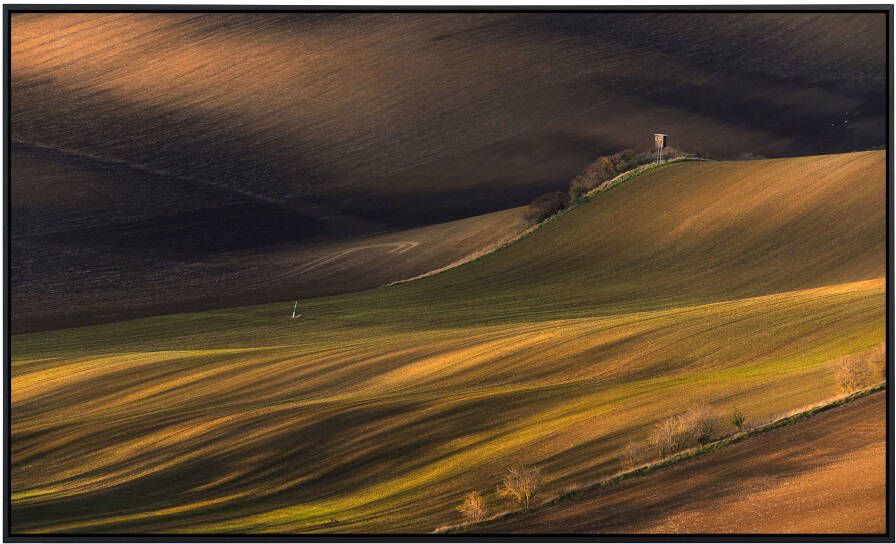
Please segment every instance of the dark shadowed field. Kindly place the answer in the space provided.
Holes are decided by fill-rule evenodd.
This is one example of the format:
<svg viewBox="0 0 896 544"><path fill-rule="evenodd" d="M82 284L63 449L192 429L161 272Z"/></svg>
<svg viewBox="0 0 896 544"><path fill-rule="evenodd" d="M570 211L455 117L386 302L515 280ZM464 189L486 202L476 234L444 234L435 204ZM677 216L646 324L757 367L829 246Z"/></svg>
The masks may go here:
<svg viewBox="0 0 896 544"><path fill-rule="evenodd" d="M129 168L41 150L18 148L12 160L13 232L11 271L16 330L61 328L130 317L238 305L247 302L276 301L378 287L393 281L412 278L508 241L525 230L524 208L514 208L432 225L397 229L295 202L289 205L255 200L208 185L187 183L162 176L144 177ZM164 209L146 208L146 201L159 201Z"/></svg>
<svg viewBox="0 0 896 544"><path fill-rule="evenodd" d="M673 145L719 157L736 157L744 153L778 156L867 149L885 144L885 16L881 14L482 14L181 14L13 14L12 19L12 309L14 330L38 330L181 309L219 307L359 289L419 274L505 240L523 228L517 219L486 214L520 206L547 190L561 188L596 155L626 147L645 149L654 130L671 133ZM406 229L475 217L472 221L445 227L465 242L429 245L441 236L417 238ZM400 265L392 247L365 239L386 232L392 242L417 241L413 266ZM347 243L369 248L331 261L328 256L347 250Z"/></svg>

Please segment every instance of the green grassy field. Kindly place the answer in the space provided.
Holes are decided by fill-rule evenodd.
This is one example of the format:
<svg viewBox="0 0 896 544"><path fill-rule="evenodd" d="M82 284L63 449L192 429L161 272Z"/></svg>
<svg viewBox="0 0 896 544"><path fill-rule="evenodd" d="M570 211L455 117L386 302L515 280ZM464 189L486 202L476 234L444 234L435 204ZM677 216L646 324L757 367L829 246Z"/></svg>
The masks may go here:
<svg viewBox="0 0 896 544"><path fill-rule="evenodd" d="M830 397L837 391L829 367L835 358L882 343L885 323L885 155L884 151L761 161L670 164L626 182L553 219L522 240L461 267L417 281L349 295L304 301L301 320L288 319L293 302L160 317L12 337L13 532L422 532L460 519L454 508L464 493L476 489L486 495L493 509L504 509L493 492L504 468L515 461L539 466L546 477L546 494L617 472L626 443L643 439L654 423L703 400L726 412L736 405L752 419L761 419Z"/></svg>

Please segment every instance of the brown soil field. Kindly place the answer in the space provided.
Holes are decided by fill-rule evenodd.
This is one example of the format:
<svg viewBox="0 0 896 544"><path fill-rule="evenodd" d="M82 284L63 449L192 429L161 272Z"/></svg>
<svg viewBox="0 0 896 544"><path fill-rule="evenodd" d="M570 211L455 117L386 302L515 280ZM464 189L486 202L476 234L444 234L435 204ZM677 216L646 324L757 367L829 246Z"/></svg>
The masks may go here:
<svg viewBox="0 0 896 544"><path fill-rule="evenodd" d="M65 150L275 200L301 198L367 217L436 222L522 205L542 191L564 185L596 155L625 147L648 148L655 128L672 134L672 145L734 158L743 151L775 156L865 149L886 143L886 14L528 13L213 14L34 14L12 15L12 135L15 141Z"/></svg>
<svg viewBox="0 0 896 544"><path fill-rule="evenodd" d="M595 156L625 148L646 149L654 131L670 132L675 147L734 159L745 152L773 156L839 152L882 146L886 140L885 14L862 13L722 14L524 13L214 14L18 13L11 15L11 201L13 328L19 332L149 315L329 294L374 286L368 277L388 282L427 272L496 243L513 225L426 263L390 273L396 260L375 260L356 269L359 281L310 283L299 277L272 287L262 282L269 262L293 252L288 268L345 248L344 241L470 218L521 206L548 190L563 189Z"/></svg>
<svg viewBox="0 0 896 544"><path fill-rule="evenodd" d="M106 165L45 150L26 149L13 158L11 273L12 329L17 332L53 329L159 314L308 297L368 289L420 275L501 245L527 229L524 206L432 225L401 229L356 219L321 208L263 202L205 185L188 184L164 175L148 175L122 165ZM164 203L164 211L144 205L148 202Z"/></svg>
<svg viewBox="0 0 896 544"><path fill-rule="evenodd" d="M629 480L608 488L595 490L551 507L512 517L477 528L475 532L498 533L678 533L849 533L880 534L886 531L886 395L877 393L847 405L833 409L791 426L787 426L640 478Z"/></svg>

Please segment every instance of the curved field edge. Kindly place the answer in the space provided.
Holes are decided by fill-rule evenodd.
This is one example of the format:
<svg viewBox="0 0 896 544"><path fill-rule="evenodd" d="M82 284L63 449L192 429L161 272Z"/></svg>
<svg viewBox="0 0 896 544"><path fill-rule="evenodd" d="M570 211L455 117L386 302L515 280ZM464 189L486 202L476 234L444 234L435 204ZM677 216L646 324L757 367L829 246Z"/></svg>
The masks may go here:
<svg viewBox="0 0 896 544"><path fill-rule="evenodd" d="M589 202L601 193L616 187L641 175L670 164L692 161L707 161L707 159L692 157L682 157L668 160L658 164L652 163L642 165L621 173L613 178L602 183L584 195L579 202L573 202L567 207L537 223L498 243L482 248L446 265L434 269L410 278L389 282L384 287L410 282L433 276L478 260L510 245L530 235L542 226L554 220L578 206Z"/></svg>
<svg viewBox="0 0 896 544"><path fill-rule="evenodd" d="M695 447L682 452L583 486L547 499L537 506L526 510L513 510L500 513L480 522L460 524L438 528L433 533L442 534L464 532L488 532L489 525L499 521L512 523L513 519L534 515L541 511L571 502L595 491L609 488L630 479L646 477L666 468L722 449L781 428L796 424L832 409L843 406L876 393L886 392L886 383L883 382L853 393L837 397L832 400L801 409L780 417L771 422L747 431L732 433L703 446Z"/></svg>
<svg viewBox="0 0 896 544"><path fill-rule="evenodd" d="M109 322L177 312L197 311L361 291L424 273L512 239L528 227L523 206L426 226L376 224L300 203L291 204L260 202L202 185L198 187L166 176L147 177L143 172L81 158L29 155L22 151L11 162L14 194L11 230L11 327L15 334ZM154 210L148 201L159 202L164 210Z"/></svg>
<svg viewBox="0 0 896 544"><path fill-rule="evenodd" d="M642 438L656 422L701 400L726 411L736 405L757 420L829 397L837 387L829 365L838 358L879 344L884 337L886 283L883 276L883 153L748 162L678 164L641 176L554 220L523 240L478 261L420 281L352 295L305 301L300 320L289 320L290 303L169 316L13 337L13 522L16 533L141 532L425 532L457 520L456 506L465 492L479 488L494 504L494 486L508 463L521 462L540 466L547 477L546 494L618 472L625 443ZM676 228L690 235L669 239Z"/></svg>

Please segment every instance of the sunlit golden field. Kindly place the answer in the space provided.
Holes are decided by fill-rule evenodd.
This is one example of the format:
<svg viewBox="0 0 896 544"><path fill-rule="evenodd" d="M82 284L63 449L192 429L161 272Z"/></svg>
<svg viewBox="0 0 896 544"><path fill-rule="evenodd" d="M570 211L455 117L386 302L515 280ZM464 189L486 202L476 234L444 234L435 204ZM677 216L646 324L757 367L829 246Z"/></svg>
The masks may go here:
<svg viewBox="0 0 896 544"><path fill-rule="evenodd" d="M761 161L670 164L640 176L548 221L529 236L474 262L426 279L349 295L302 301L300 320L289 319L293 301L14 336L12 342L12 520L14 532L423 532L460 519L454 508L467 491L480 490L495 510L504 507L494 493L502 470L514 461L538 466L545 475L547 495L618 472L626 443L644 438L654 423L703 400L726 412L737 406L756 421L828 398L837 393L830 366L836 358L881 344L885 328L885 152L872 152Z"/></svg>

